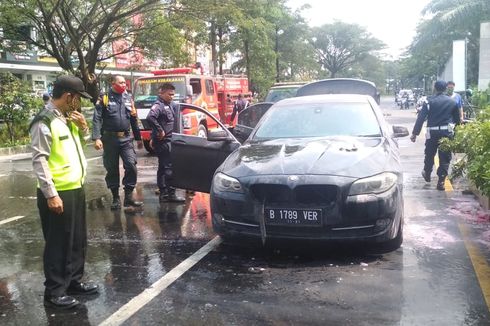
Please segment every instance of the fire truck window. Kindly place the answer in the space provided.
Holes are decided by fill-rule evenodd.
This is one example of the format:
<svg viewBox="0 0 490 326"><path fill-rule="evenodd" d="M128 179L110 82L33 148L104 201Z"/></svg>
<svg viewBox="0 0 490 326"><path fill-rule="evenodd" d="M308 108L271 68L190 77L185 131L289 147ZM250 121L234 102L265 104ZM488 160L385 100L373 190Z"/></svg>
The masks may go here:
<svg viewBox="0 0 490 326"><path fill-rule="evenodd" d="M200 79L196 78L191 78L190 80L190 84L192 88L193 92L193 98L197 98L201 93L202 91L200 81Z"/></svg>
<svg viewBox="0 0 490 326"><path fill-rule="evenodd" d="M214 94L214 86L213 81L208 79L208 80L205 81L206 88L206 92L209 96L210 95Z"/></svg>

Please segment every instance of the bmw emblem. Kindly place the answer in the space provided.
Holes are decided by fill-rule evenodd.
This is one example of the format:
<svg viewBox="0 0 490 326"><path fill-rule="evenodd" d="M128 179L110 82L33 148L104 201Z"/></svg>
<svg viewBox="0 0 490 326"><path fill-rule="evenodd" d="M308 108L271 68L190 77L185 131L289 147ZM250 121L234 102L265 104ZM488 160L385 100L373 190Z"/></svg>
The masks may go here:
<svg viewBox="0 0 490 326"><path fill-rule="evenodd" d="M292 175L288 177L288 180L292 182L295 182L299 180L299 177L295 175Z"/></svg>

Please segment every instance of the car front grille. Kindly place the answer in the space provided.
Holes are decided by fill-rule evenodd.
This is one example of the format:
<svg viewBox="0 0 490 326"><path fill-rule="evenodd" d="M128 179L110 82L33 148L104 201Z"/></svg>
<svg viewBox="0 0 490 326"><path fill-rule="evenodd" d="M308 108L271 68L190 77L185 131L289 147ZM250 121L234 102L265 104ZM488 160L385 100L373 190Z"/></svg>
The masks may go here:
<svg viewBox="0 0 490 326"><path fill-rule="evenodd" d="M260 202L279 204L285 204L292 205L290 204L311 205L328 205L337 200L338 190L338 186L328 185L300 185L292 189L286 185L268 184L255 184L250 187L251 192L253 197Z"/></svg>

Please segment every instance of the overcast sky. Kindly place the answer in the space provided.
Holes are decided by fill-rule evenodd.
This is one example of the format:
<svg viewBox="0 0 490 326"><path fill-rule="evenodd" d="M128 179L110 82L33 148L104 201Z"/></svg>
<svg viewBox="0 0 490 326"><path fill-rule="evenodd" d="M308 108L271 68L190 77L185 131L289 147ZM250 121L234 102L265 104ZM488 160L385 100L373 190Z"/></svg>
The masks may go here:
<svg viewBox="0 0 490 326"><path fill-rule="evenodd" d="M303 15L310 27L331 23L336 20L348 23L355 23L363 27L375 37L386 43L387 47L383 52L396 59L411 42L415 34L416 27L421 18L421 11L430 0L288 0L289 7L295 9L306 3L311 4L311 9L303 11Z"/></svg>

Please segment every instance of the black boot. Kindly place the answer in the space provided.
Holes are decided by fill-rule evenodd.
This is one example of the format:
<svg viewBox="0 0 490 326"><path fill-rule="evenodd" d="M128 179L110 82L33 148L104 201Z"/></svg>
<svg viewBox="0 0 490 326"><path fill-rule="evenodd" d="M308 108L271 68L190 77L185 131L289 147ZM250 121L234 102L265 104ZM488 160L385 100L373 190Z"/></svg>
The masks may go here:
<svg viewBox="0 0 490 326"><path fill-rule="evenodd" d="M124 205L124 207L130 207L128 206L137 207L141 207L143 204L143 202L135 201L132 196L132 189L131 191L125 190Z"/></svg>
<svg viewBox="0 0 490 326"><path fill-rule="evenodd" d="M443 178L440 177L437 183L437 188L436 186L437 190L439 190L444 191L445 189L444 182L445 184L445 180L444 176Z"/></svg>
<svg viewBox="0 0 490 326"><path fill-rule="evenodd" d="M117 210L121 208L121 203L118 191L118 189L111 189L113 199L112 202L110 209L113 210Z"/></svg>
<svg viewBox="0 0 490 326"><path fill-rule="evenodd" d="M180 203L185 202L185 198L176 195L175 190L176 189L172 188L168 191L167 201L170 202L175 202Z"/></svg>

